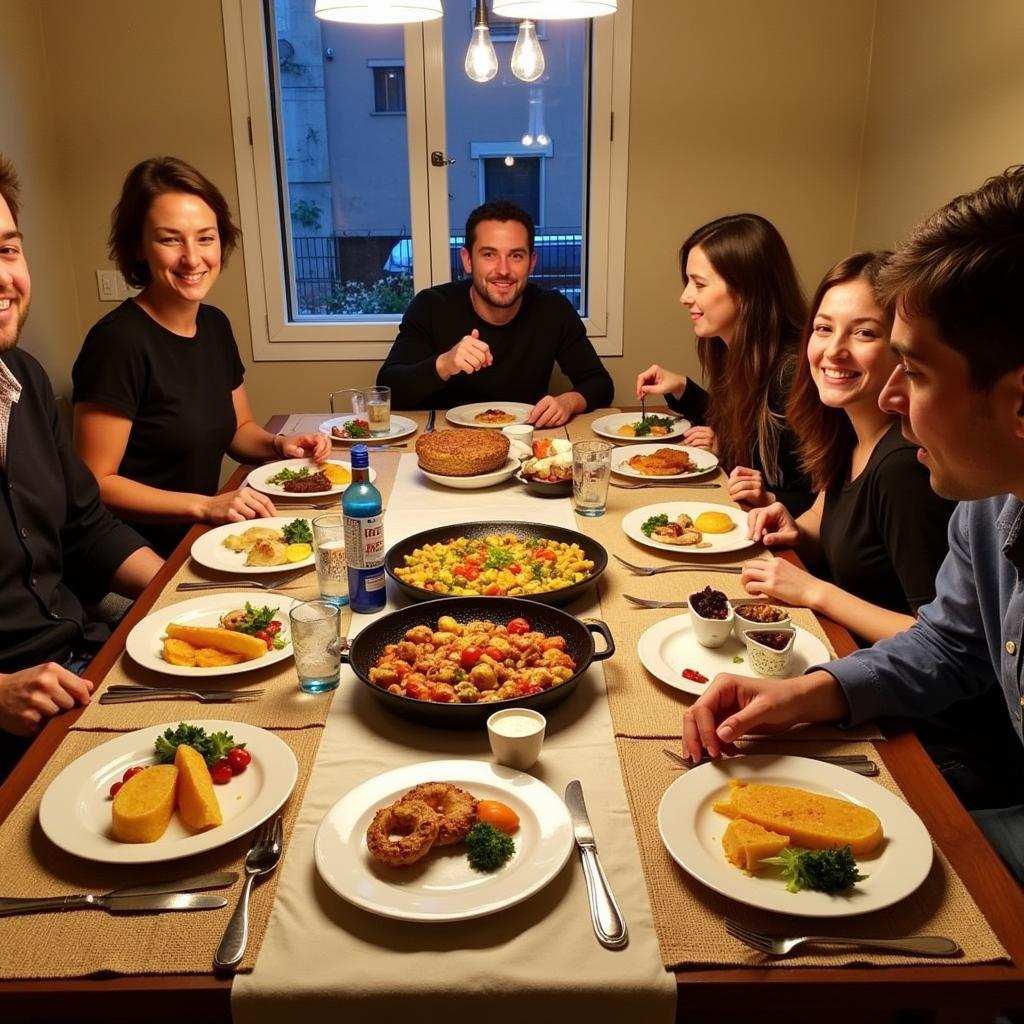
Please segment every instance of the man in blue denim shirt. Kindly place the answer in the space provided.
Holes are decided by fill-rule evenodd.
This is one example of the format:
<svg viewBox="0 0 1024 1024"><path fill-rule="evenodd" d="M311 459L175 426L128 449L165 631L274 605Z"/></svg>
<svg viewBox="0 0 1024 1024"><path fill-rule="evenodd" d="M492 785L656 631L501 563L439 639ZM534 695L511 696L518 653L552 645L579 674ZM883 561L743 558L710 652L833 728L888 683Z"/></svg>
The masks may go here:
<svg viewBox="0 0 1024 1024"><path fill-rule="evenodd" d="M885 273L884 287L897 307L891 343L902 359L880 397L881 407L901 417L904 436L918 445L935 492L961 501L949 524L950 551L937 576L935 600L921 609L916 623L906 632L791 680L759 680L720 674L684 717L683 741L690 756L698 761L705 747L712 758L744 733L808 721L838 720L851 725L882 715L926 716L999 684L1018 739L1023 743L1021 667L1024 621L1024 314L1024 167L1016 167L951 202L921 225L897 251ZM979 811L974 815L992 843L1024 884L1024 802L1015 806Z"/></svg>

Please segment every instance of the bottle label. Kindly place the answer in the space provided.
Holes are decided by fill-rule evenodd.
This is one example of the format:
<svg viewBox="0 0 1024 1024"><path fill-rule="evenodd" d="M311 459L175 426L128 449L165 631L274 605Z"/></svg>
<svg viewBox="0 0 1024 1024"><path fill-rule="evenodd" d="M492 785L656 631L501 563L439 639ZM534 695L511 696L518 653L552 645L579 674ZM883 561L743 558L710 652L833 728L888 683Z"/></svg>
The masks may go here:
<svg viewBox="0 0 1024 1024"><path fill-rule="evenodd" d="M360 569L375 569L383 566L384 554L383 514L358 518L345 515L344 520L345 545L349 567Z"/></svg>

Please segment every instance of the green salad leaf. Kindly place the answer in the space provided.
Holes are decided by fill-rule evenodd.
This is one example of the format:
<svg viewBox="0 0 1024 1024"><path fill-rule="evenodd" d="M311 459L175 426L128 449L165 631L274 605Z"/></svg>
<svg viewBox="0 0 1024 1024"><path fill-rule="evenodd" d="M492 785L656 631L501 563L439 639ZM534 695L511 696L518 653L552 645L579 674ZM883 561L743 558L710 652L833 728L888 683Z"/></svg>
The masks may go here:
<svg viewBox="0 0 1024 1024"><path fill-rule="evenodd" d="M641 529L645 536L650 537L655 528L668 525L669 519L667 514L662 513L649 518L642 524Z"/></svg>
<svg viewBox="0 0 1024 1024"><path fill-rule="evenodd" d="M289 544L300 543L305 543L312 544L313 540L309 520L302 518L297 518L284 526L281 531L283 535L285 543Z"/></svg>

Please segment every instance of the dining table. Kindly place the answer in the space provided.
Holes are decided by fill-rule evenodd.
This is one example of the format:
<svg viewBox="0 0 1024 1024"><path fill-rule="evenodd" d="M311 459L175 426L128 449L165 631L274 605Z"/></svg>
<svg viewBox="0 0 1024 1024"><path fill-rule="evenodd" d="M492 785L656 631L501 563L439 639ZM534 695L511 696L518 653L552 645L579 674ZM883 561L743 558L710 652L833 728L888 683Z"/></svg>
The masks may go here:
<svg viewBox="0 0 1024 1024"><path fill-rule="evenodd" d="M635 478L614 475L604 516L576 516L570 498L536 497L514 477L482 490L453 489L423 477L414 444L428 426L427 411L406 411L414 430L369 456L385 506L384 539L389 546L426 529L498 520L574 529L604 546L612 557L596 584L565 607L575 618L606 623L616 651L590 665L567 698L546 708L547 733L540 759L528 774L560 797L570 780L581 780L605 872L630 931L624 949L602 948L592 931L585 878L575 850L530 897L477 916L471 907L418 919L374 900L348 878L332 877L320 828L353 793L394 772L396 779L427 770L487 772L492 759L484 728L449 730L397 716L343 664L340 687L323 695L302 695L290 659L249 674L265 693L257 701L205 706L180 700L100 705L96 697L112 685L162 682L125 652L128 635L146 616L189 597L177 585L204 582L230 593L233 577L197 563L189 553L210 527L194 525L83 673L96 687L90 704L50 719L0 789L0 896L49 895L105 890L216 870L243 872L251 835L170 864L107 864L84 859L56 846L39 826L39 804L57 774L107 741L165 722L218 719L267 730L289 748L298 767L294 790L282 810L285 837L282 864L254 889L249 946L236 973L214 972L213 954L242 884L230 888L227 908L202 913L108 917L95 911L0 918L0 1019L7 1021L107 1021L124 1019L268 1022L290 1012L318 1022L347 1012L354 1020L547 1020L573 1013L601 1020L680 1021L750 1017L765 1021L897 1019L992 1021L999 1010L1024 1005L1024 894L904 722L888 721L850 728L822 725L745 739L738 753L768 758L866 754L879 764L878 784L918 816L934 852L924 880L896 901L868 914L817 918L747 906L697 880L671 857L659 826L659 803L679 778L706 768L681 768L664 750L679 753L682 715L694 696L654 678L641 662L637 646L649 627L680 614L678 609L637 608L624 595L672 601L710 585L736 599L745 595L735 568L748 558L797 557L753 546L689 557L639 544L624 533L623 519L637 509L680 501L728 507L727 477L716 469L699 478L708 489L634 488ZM940 960L865 950L813 946L779 959L755 951L725 932L725 917L780 935L900 936L942 932L961 945L959 957ZM789 609L794 624L830 657L850 654L857 646L844 628L805 609ZM595 440L594 425L620 409L593 410L539 436ZM283 412L267 422L268 430L284 433L318 430L328 414ZM277 592L289 598L317 598L313 568ZM344 611L342 627L351 640L380 617ZM279 515L313 516L312 499L276 499ZM388 611L409 606L411 598L388 580ZM683 570L644 577L618 560ZM239 487L252 467L240 467L224 487ZM347 446L335 444L331 459L345 459Z"/></svg>

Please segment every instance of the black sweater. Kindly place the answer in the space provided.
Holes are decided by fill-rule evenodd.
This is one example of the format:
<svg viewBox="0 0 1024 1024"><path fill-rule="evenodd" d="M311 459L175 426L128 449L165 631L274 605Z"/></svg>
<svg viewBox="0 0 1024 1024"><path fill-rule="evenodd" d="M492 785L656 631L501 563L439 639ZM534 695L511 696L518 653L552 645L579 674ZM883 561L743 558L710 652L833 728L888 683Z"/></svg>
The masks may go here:
<svg viewBox="0 0 1024 1024"><path fill-rule="evenodd" d="M586 401L588 410L612 403L614 384L591 344L578 314L561 293L527 284L518 314L506 325L493 325L477 316L470 299L469 279L428 288L416 295L404 315L396 340L377 376L377 384L392 388L392 407L400 409L436 408L447 409L472 402L515 401L533 404L549 393L551 375L555 362ZM458 373L444 382L434 368L437 356L449 350L474 329L491 350L494 364L473 374Z"/></svg>

